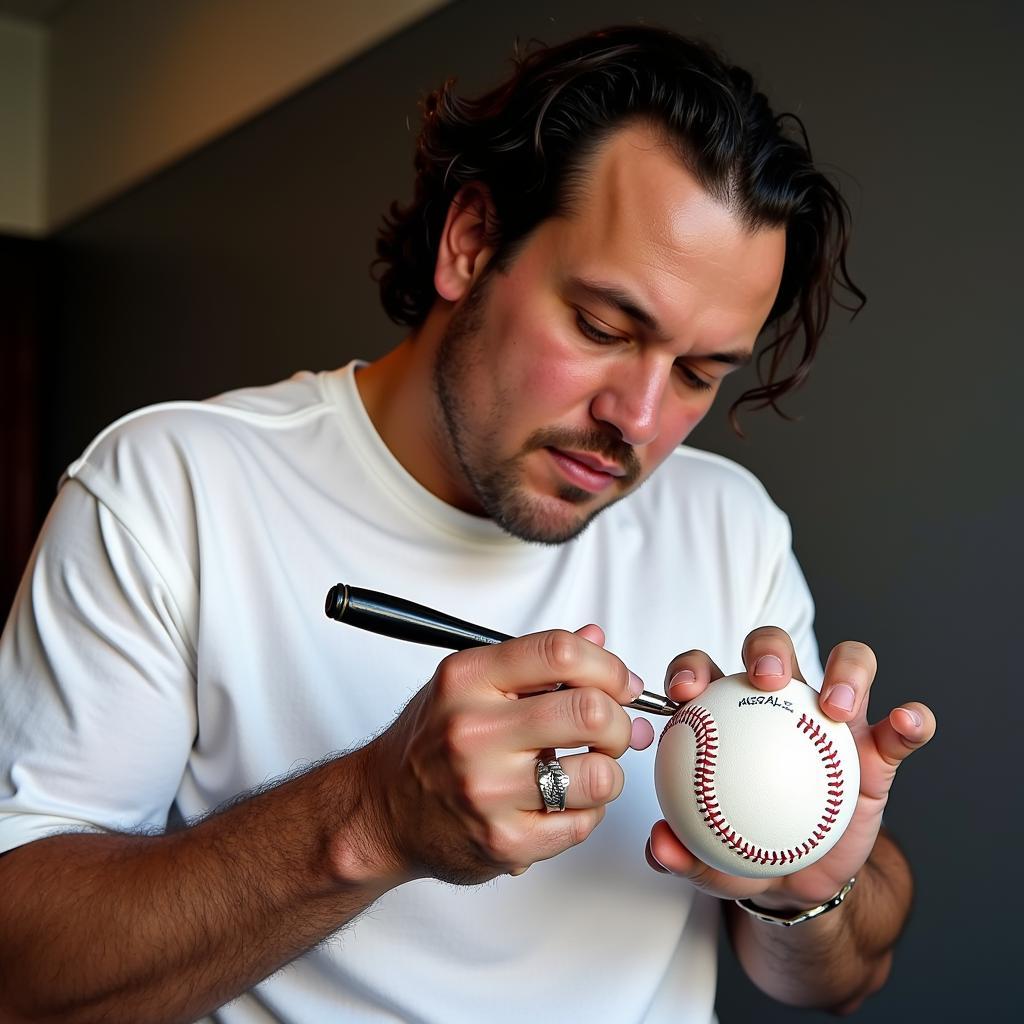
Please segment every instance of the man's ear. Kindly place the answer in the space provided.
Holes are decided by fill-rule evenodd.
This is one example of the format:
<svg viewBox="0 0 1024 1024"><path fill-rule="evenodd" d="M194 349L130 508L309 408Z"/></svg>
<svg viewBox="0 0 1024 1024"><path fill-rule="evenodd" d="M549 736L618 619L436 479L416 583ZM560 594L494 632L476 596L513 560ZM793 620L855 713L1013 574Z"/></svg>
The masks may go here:
<svg viewBox="0 0 1024 1024"><path fill-rule="evenodd" d="M494 251L492 235L497 220L489 191L483 184L471 183L461 188L450 204L440 240L435 266L434 285L439 296L450 302L458 302L468 291L474 280L479 277Z"/></svg>

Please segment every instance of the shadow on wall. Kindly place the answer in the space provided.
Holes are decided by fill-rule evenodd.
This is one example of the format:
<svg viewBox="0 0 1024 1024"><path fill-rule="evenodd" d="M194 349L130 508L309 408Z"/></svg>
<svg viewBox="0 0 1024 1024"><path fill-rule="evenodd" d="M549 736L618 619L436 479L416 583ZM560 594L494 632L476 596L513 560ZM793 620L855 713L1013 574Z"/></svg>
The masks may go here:
<svg viewBox="0 0 1024 1024"><path fill-rule="evenodd" d="M0 482L0 622L6 617L42 518L37 492L38 457L39 355L43 347L44 273L48 247L44 241L0 236Z"/></svg>

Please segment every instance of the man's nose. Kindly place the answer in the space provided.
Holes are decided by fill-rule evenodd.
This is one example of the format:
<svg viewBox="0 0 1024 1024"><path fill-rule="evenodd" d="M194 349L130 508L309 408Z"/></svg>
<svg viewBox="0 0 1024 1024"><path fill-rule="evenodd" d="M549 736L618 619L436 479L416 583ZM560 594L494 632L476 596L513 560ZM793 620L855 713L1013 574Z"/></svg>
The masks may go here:
<svg viewBox="0 0 1024 1024"><path fill-rule="evenodd" d="M616 428L625 443L638 447L652 443L659 435L661 411L672 368L652 363L646 363L633 368L618 368L610 374L591 404L591 413L595 419L609 424Z"/></svg>

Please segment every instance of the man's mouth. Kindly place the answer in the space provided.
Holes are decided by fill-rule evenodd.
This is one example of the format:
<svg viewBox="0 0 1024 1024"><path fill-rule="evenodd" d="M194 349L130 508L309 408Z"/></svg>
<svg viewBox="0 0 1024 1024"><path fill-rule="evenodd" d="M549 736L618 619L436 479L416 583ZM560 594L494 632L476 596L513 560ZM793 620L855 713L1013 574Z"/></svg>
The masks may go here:
<svg viewBox="0 0 1024 1024"><path fill-rule="evenodd" d="M625 469L617 463L608 461L593 453L558 449L553 447L544 448L563 476L573 485L591 493L598 493L613 485L615 480L626 475Z"/></svg>

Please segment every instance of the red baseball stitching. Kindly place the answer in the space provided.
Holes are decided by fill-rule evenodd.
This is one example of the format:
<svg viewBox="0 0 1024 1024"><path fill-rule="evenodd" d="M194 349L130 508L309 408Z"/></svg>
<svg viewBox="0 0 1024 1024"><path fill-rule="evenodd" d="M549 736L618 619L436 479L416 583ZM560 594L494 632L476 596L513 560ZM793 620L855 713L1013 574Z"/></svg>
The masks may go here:
<svg viewBox="0 0 1024 1024"><path fill-rule="evenodd" d="M808 855L823 840L836 821L844 799L842 763L831 739L827 739L818 724L806 714L801 714L796 726L815 746L825 767L828 784L826 804L820 820L810 836L793 848L782 850L771 850L758 847L743 838L730 824L721 811L714 783L718 746L718 735L712 714L700 705L684 705L671 719L659 740L659 744L671 727L684 723L692 729L696 743L694 778L694 791L702 818L722 843L746 860L769 865L794 862Z"/></svg>

